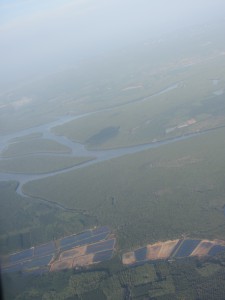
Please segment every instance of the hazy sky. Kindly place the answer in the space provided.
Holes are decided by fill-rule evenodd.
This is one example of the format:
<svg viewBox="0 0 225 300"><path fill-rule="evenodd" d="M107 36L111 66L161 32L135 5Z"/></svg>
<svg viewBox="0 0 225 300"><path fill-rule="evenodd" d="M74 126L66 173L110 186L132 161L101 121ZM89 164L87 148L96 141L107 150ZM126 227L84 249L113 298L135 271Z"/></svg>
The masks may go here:
<svg viewBox="0 0 225 300"><path fill-rule="evenodd" d="M63 0L0 0L0 61L1 67L0 88L2 83L14 79L18 79L43 71L55 70L66 67L71 63L75 63L84 57L92 56L103 51L108 51L124 44L129 41L134 41L142 36L148 38L152 36L206 21L210 19L223 17L225 6L225 0Z"/></svg>

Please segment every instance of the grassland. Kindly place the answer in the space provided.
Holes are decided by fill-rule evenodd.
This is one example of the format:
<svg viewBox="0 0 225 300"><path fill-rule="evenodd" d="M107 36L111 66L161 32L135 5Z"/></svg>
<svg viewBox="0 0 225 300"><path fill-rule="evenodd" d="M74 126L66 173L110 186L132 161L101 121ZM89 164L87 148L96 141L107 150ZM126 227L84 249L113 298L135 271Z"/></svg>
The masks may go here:
<svg viewBox="0 0 225 300"><path fill-rule="evenodd" d="M36 138L40 138L42 137L42 133L38 132L34 132L36 133L32 133L21 137L17 137L12 139L11 142L21 142L34 139Z"/></svg>
<svg viewBox="0 0 225 300"><path fill-rule="evenodd" d="M51 140L45 139L34 139L28 140L30 139L18 142L17 142L10 144L8 148L0 154L4 157L10 157L24 155L36 153L44 153L48 152L57 153L66 153L71 152L69 148L57 142Z"/></svg>
<svg viewBox="0 0 225 300"><path fill-rule="evenodd" d="M94 159L90 157L65 157L57 156L59 157L50 156L46 156L36 155L34 156L30 156L0 160L0 172L24 173L31 173L35 174L42 173L47 173L72 167L88 161Z"/></svg>

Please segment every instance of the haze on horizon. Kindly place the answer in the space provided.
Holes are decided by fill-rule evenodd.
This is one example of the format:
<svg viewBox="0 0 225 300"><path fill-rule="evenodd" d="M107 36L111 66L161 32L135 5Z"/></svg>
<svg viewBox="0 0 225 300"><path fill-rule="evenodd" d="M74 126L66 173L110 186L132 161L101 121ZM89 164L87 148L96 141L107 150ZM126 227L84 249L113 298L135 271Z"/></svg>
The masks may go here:
<svg viewBox="0 0 225 300"><path fill-rule="evenodd" d="M11 84L37 76L42 76L52 72L69 68L78 64L83 61L108 54L127 45L137 43L144 39L149 39L178 30L224 18L225 2L221 0L209 0L185 1L173 0L169 1L163 0L156 1L148 0L67 0L63 1L57 0L36 1L32 0L0 0L0 58L1 69L0 86L1 92Z"/></svg>

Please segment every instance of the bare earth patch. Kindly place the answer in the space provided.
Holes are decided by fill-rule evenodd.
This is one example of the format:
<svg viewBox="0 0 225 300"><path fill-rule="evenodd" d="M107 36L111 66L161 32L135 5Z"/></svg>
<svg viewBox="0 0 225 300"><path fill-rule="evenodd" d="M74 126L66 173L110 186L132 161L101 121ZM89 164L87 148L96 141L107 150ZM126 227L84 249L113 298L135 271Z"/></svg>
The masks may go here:
<svg viewBox="0 0 225 300"><path fill-rule="evenodd" d="M134 252L131 252L124 254L122 258L122 260L123 264L127 265L134 264L136 261L135 257Z"/></svg>
<svg viewBox="0 0 225 300"><path fill-rule="evenodd" d="M57 261L52 264L51 263L50 272L54 271L65 270L63 269L68 269L72 268L73 264L73 258L68 258L70 259L66 259L62 261Z"/></svg>
<svg viewBox="0 0 225 300"><path fill-rule="evenodd" d="M216 244L215 242L206 240L203 240L196 248L191 254L190 256L206 256L211 248Z"/></svg>
<svg viewBox="0 0 225 300"><path fill-rule="evenodd" d="M94 254L89 254L87 255L86 255L74 258L73 264L73 268L76 267L80 267L87 266L93 264L93 262Z"/></svg>
<svg viewBox="0 0 225 300"><path fill-rule="evenodd" d="M66 251L64 251L64 252L60 254L59 260L63 260L68 258L72 258L72 257L74 258L85 254L87 247L88 246L84 246L80 247L74 248L73 249Z"/></svg>
<svg viewBox="0 0 225 300"><path fill-rule="evenodd" d="M169 257L177 244L179 241L179 239L171 241L168 241L164 243L163 242L160 250L160 251L158 255L158 259L165 259Z"/></svg>

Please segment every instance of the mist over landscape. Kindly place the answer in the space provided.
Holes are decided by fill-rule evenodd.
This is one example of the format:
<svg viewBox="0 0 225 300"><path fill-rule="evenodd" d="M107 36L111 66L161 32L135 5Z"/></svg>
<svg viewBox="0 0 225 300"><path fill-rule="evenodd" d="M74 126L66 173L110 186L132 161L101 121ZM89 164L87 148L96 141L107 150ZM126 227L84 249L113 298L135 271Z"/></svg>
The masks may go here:
<svg viewBox="0 0 225 300"><path fill-rule="evenodd" d="M225 2L221 0L172 1L128 0L48 0L44 1L26 0L1 0L0 5L0 189L0 248L2 277L5 299L95 299L99 300L142 299L217 299L225 299L225 208L225 155L225 38Z"/></svg>
<svg viewBox="0 0 225 300"><path fill-rule="evenodd" d="M11 82L27 80L32 76L42 76L58 70L74 67L83 63L87 60L91 61L97 58L101 60L107 60L125 47L133 47L138 44L140 48L144 40L163 37L170 33L177 34L178 32L182 34L182 30L189 29L193 26L200 26L223 19L223 13L225 6L224 1L220 0L212 1L182 1L174 0L169 2L164 0L156 1L143 0L139 1L134 0L130 1L104 0L93 1L87 0L67 1L55 1L51 0L43 1L28 0L20 1L6 1L2 0L0 4L1 55L1 83L6 85Z"/></svg>

